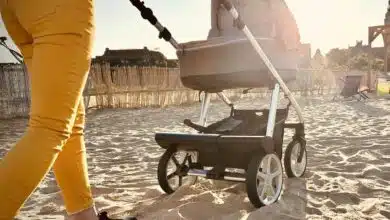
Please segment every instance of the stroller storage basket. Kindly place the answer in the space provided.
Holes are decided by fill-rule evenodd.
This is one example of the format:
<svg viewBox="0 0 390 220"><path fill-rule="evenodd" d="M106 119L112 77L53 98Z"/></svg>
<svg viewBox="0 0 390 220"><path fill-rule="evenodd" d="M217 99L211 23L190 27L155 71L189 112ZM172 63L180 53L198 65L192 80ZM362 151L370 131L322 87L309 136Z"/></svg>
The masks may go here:
<svg viewBox="0 0 390 220"><path fill-rule="evenodd" d="M213 167L222 162L227 167L234 167L246 169L248 158L262 146L266 146L267 138L265 137L268 114L268 110L234 110L232 116L225 118L207 126L200 134L170 133L156 133L155 140L161 147L166 149L172 146L182 150L195 151L199 151L199 163L203 166L209 166ZM284 123L287 117L287 113L286 109L278 109L275 128L273 138L274 145L270 152L276 151L278 155L281 159L282 153L283 138L284 128ZM233 159L239 157L240 160ZM260 116L258 113L262 113Z"/></svg>

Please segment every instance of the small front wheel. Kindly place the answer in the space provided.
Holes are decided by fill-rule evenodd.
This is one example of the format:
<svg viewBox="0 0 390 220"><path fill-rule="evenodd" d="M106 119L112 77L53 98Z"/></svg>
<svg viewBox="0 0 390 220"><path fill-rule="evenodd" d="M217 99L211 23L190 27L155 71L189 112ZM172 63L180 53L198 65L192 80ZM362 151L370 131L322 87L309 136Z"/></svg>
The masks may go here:
<svg viewBox="0 0 390 220"><path fill-rule="evenodd" d="M292 140L288 145L285 154L284 160L284 164L287 176L290 178L295 177L302 177L304 174L306 170L307 162L307 155L305 143L302 141L296 140ZM300 154L302 150L303 152L303 156L301 161L298 160Z"/></svg>
<svg viewBox="0 0 390 220"><path fill-rule="evenodd" d="M177 190L180 187L184 185L193 185L197 180L197 176L188 176L188 172L190 169L190 164L197 161L196 154L185 151L177 151L175 147L171 147L166 150L162 156L159 161L158 168L158 181L161 188L168 194L170 194Z"/></svg>
<svg viewBox="0 0 390 220"><path fill-rule="evenodd" d="M250 164L249 162L248 169L246 175L246 185L248 197L252 204L257 208L264 206L270 205L278 200L281 194L283 186L283 172L282 163L279 157L274 153L272 154L259 154L252 157Z"/></svg>

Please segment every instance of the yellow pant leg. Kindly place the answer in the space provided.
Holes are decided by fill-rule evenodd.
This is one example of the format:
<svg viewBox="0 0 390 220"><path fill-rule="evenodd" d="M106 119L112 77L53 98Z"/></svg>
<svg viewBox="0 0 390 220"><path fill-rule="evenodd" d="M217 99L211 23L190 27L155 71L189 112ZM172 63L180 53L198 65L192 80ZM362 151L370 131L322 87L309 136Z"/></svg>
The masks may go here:
<svg viewBox="0 0 390 220"><path fill-rule="evenodd" d="M29 126L26 132L19 142L14 146L0 162L0 219L12 219L28 197L34 190L54 163L64 145L71 136L73 124L89 68L91 54L91 41L94 30L93 21L93 0L83 1L67 0L61 1L39 1L40 5L35 0L21 0L15 1L9 0L10 7L17 16L20 24L33 39L32 52L32 58L29 67L31 87L31 109ZM82 209L85 205L85 198L82 198ZM2 8L2 16L7 15Z"/></svg>
<svg viewBox="0 0 390 220"><path fill-rule="evenodd" d="M79 104L78 113L73 127L72 134L63 148L63 150L59 155L53 167L57 182L61 190L64 200L64 201L68 214L73 214L89 208L93 206L93 199L88 176L88 170L84 140L85 111L84 106L83 99L81 99Z"/></svg>

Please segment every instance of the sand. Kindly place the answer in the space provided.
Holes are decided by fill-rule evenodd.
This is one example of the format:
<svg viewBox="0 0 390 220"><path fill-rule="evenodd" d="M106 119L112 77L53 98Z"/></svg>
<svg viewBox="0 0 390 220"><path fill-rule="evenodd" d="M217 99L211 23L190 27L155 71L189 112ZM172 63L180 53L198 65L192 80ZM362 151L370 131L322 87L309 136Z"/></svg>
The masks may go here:
<svg viewBox="0 0 390 220"><path fill-rule="evenodd" d="M288 179L284 175L284 191L278 203L255 210L247 198L244 184L200 179L198 183L190 187L185 187L170 195L164 195L157 182L156 174L158 159L164 151L154 143L154 133L161 131L192 131L181 124L184 118L198 119L199 106L170 107L165 109L143 109L137 110L117 109L97 111L89 114L86 135L90 176L97 207L110 213L112 217L119 217L127 214L136 215L139 219L172 220L180 219L205 220L268 219L390 219L390 116L389 112L390 100L382 99L373 99L363 102L351 101L347 102L341 101L332 102L330 97L323 98L298 99L302 106L307 128L308 167L305 176L299 179ZM64 208L59 190L51 172L26 203L17 219L64 219ZM0 159L8 149L20 137L26 125L26 119L0 121ZM215 103L211 109L211 121L228 114L229 109L221 103ZM240 102L240 106L249 106L254 100L247 99ZM291 132L287 132L285 139L285 147L291 139ZM296 115L291 111L290 121L295 121Z"/></svg>

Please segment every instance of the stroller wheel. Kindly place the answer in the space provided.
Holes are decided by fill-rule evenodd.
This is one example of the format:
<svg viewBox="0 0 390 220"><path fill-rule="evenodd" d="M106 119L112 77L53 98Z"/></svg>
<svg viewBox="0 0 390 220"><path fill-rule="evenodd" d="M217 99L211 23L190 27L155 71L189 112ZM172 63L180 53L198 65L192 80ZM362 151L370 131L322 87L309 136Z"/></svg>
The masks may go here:
<svg viewBox="0 0 390 220"><path fill-rule="evenodd" d="M259 154L254 156L248 166L246 181L246 185L248 197L252 204L257 208L264 206L270 205L278 200L281 194L283 186L283 171L282 164L280 159L277 155L273 153L274 154Z"/></svg>
<svg viewBox="0 0 390 220"><path fill-rule="evenodd" d="M301 177L305 173L307 164L307 156L306 147L305 147L303 142L296 140L294 140L288 144L285 154L284 160L284 164L287 176L291 178L292 177ZM298 161L300 153L303 149L303 155L302 159L300 162Z"/></svg>
<svg viewBox="0 0 390 220"><path fill-rule="evenodd" d="M184 185L194 185L198 177L194 176L189 176L187 175L190 168L190 164L197 161L196 154L185 151L177 151L175 147L171 147L166 150L162 156L159 161L158 168L158 181L160 186L167 194L171 194L180 187Z"/></svg>

